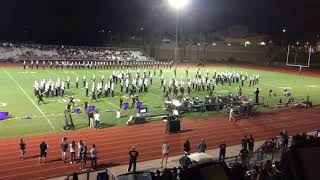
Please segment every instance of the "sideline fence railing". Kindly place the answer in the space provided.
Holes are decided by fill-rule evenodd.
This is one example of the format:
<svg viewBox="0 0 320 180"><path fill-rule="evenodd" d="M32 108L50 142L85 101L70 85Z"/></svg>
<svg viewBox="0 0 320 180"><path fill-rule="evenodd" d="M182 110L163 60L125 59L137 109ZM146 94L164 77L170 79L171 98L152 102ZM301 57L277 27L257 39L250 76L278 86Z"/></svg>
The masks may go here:
<svg viewBox="0 0 320 180"><path fill-rule="evenodd" d="M247 158L248 166L250 168L257 165L257 164L262 162L268 160L272 161L275 160L275 155L281 153L282 149L279 145L279 137L274 137L268 139L252 153L249 154ZM78 172L75 172L79 178L88 180L92 178L96 179L97 174L105 172L109 177L109 179L114 180L116 179L116 177L113 173L107 169L109 168L101 168L94 170L90 170ZM237 163L241 163L241 155L238 155L234 156L226 157L225 160L226 164L230 167L232 167L232 165ZM66 175L65 180L72 180L73 178L73 174L71 174L67 176ZM220 159L216 158L211 161L220 161L218 160ZM269 146L272 141L272 146Z"/></svg>

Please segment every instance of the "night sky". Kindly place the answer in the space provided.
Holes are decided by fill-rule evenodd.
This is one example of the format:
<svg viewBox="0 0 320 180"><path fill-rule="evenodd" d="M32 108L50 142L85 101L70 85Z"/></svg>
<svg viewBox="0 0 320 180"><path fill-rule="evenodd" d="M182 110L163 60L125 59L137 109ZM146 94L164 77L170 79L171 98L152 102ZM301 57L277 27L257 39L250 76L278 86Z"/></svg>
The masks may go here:
<svg viewBox="0 0 320 180"><path fill-rule="evenodd" d="M138 32L140 27L144 27L145 33L155 32L160 33L174 34L176 15L175 10L169 6L167 0L52 0L0 0L0 40L18 40L22 41L26 40L47 43L57 43L82 42L93 43L107 37L107 31L111 30L113 35L124 34L133 34ZM250 31L259 33L268 34L276 38L281 38L281 30L285 27L287 30L287 38L292 41L301 38L312 38L317 36L320 32L320 0L189 0L192 2L180 12L181 28L185 32L191 32L196 33L226 30L228 26L235 25L244 25L248 26ZM100 29L105 29L105 34L98 33Z"/></svg>

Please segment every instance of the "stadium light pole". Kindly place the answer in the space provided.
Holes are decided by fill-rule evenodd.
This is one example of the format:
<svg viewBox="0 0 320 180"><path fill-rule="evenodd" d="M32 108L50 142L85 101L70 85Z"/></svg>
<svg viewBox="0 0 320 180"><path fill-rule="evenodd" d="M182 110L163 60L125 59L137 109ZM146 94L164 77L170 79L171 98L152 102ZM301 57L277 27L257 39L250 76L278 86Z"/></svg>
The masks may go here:
<svg viewBox="0 0 320 180"><path fill-rule="evenodd" d="M282 49L285 44L285 34L287 30L285 28L283 29L282 30L282 44L281 47L282 45Z"/></svg>
<svg viewBox="0 0 320 180"><path fill-rule="evenodd" d="M189 0L168 0L170 5L176 9L177 10L176 25L176 37L175 54L175 62L177 61L177 57L178 45L178 33L179 17L179 13L180 9L187 5L189 2Z"/></svg>

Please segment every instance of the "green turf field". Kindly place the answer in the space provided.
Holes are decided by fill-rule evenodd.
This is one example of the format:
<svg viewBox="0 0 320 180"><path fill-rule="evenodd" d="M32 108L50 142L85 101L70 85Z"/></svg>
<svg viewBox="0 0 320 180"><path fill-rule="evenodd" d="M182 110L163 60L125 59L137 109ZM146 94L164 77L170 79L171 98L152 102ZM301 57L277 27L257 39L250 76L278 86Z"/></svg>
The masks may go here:
<svg viewBox="0 0 320 180"><path fill-rule="evenodd" d="M85 95L85 91L82 87L82 78L85 74L88 80L95 74L97 81L103 74L106 80L111 74L113 70L56 70L42 69L24 70L21 68L1 68L0 75L1 90L0 91L0 111L10 111L10 117L4 121L0 121L0 138L40 134L63 131L63 127L65 123L63 112L67 103L68 96L72 95L77 99L76 106L83 108L83 104L86 99ZM297 99L306 98L309 94L314 104L320 104L320 98L319 94L320 86L320 78L306 77L283 73L269 72L267 71L225 67L213 67L209 68L210 78L215 70L220 72L228 70L239 72L248 72L249 76L253 74L259 74L261 78L259 85L249 88L247 84L243 89L243 94L249 95L250 99L254 99L254 90L259 86L260 92L260 96L265 96L272 108L282 98L284 103L288 100L282 94L284 88L290 89L293 95ZM122 97L125 102L131 102L131 98L127 98L128 94L124 93L120 94L119 85L115 85L115 97L102 98L99 102L91 102L89 99L89 105L96 105L100 113L100 121L101 127L108 127L118 125L124 125L130 115L134 115L138 112L134 109L126 110L122 110L122 118L116 120L116 114L115 110L119 108L119 98ZM35 80L39 81L44 78L47 82L50 78L55 81L59 77L62 81L67 79L70 75L71 84L70 89L66 89L66 97L44 98L46 105L37 105L37 99L34 95L33 86ZM160 83L159 70L153 81L153 85L149 87L149 92L139 94L139 98L148 109L150 114L153 115L165 113L165 110L161 107L164 103L162 88L160 88ZM217 85L214 94L220 94L225 95L229 93L237 94L239 85ZM85 113L79 115L73 114L74 122L76 126L76 130L88 129L87 125L88 121ZM212 115L218 112L211 112L201 113L196 112L185 115L191 117ZM193 91L190 96L198 96L202 101L208 93L204 91L197 92ZM164 78L168 79L173 77L173 70L168 69L163 71ZM269 89L272 89L279 96L271 98L267 98ZM177 77L185 76L185 68L178 68ZM193 79L197 68L189 69L189 74ZM76 89L74 83L76 76L79 76L79 89ZM29 115L32 119L27 120L22 118ZM92 83L90 79L89 83L89 91L90 93ZM201 68L203 75L207 68Z"/></svg>

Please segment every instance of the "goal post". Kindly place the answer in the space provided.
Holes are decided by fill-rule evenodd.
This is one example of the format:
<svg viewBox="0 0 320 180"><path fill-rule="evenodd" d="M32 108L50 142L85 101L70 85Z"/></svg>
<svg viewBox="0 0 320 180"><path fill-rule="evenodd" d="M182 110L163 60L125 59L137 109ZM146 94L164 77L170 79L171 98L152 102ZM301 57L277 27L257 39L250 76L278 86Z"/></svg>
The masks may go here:
<svg viewBox="0 0 320 180"><path fill-rule="evenodd" d="M287 53L286 66L296 67L302 68L309 68L310 66L310 62L312 50L311 46L306 48L304 47L292 47L289 45L287 49Z"/></svg>

